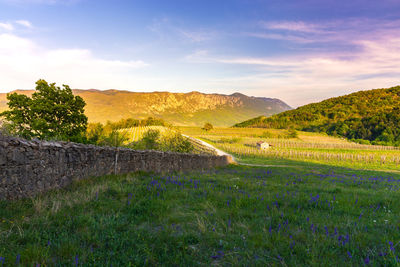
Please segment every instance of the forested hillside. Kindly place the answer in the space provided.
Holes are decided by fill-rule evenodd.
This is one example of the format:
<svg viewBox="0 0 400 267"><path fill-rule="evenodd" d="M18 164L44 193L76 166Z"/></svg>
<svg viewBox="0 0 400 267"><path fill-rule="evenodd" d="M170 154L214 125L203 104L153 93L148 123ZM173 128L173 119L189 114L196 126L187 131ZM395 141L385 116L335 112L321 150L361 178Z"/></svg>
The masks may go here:
<svg viewBox="0 0 400 267"><path fill-rule="evenodd" d="M325 132L332 135L337 135L362 142L366 143L371 142L375 144L400 145L400 86L384 89L378 89L362 91L339 97L331 98L318 103L314 103L303 106L296 109L283 112L269 117L261 116L235 125L235 127L253 127L276 128L291 128L308 131L319 132Z"/></svg>

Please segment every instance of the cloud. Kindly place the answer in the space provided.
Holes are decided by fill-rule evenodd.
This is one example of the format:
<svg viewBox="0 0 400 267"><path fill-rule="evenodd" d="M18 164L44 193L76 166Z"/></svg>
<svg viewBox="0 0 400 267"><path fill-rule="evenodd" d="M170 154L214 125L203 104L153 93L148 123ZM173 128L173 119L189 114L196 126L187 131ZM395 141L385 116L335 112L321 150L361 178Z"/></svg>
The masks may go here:
<svg viewBox="0 0 400 267"><path fill-rule="evenodd" d="M154 20L152 24L147 28L151 31L157 34L161 39L173 41L175 43L177 39L188 42L193 43L198 43L207 41L215 39L218 35L216 31L208 29L207 30L203 29L189 29L183 26L176 22L172 22L169 18L158 19Z"/></svg>
<svg viewBox="0 0 400 267"><path fill-rule="evenodd" d="M309 23L308 23L301 21L281 21L279 22L261 22L261 24L264 28L268 29L279 30L283 30L300 32L311 33L317 33L321 32L320 25Z"/></svg>
<svg viewBox="0 0 400 267"><path fill-rule="evenodd" d="M260 27L257 31L245 33L248 36L265 39L279 40L302 44L323 43L330 43L333 45L354 44L354 40L364 39L368 39L372 36L380 37L382 33L393 36L395 34L400 34L400 20L382 20L366 18L352 18L352 19L325 21L320 21L317 23L312 23L300 21L263 21L259 23Z"/></svg>
<svg viewBox="0 0 400 267"><path fill-rule="evenodd" d="M10 23L1 23L0 21L0 30L12 31L14 28L12 24Z"/></svg>
<svg viewBox="0 0 400 267"><path fill-rule="evenodd" d="M27 28L33 28L33 25L31 24L32 23L26 20L18 20L14 22L16 23Z"/></svg>
<svg viewBox="0 0 400 267"><path fill-rule="evenodd" d="M134 76L134 70L148 66L145 62L138 60L107 60L96 57L90 50L84 49L47 49L37 44L29 39L20 37L16 35L8 33L0 34L0 60L1 86L0 91L7 91L20 88L32 88L36 80L43 78L53 82L69 84L74 87L89 88L111 88L115 85L120 85L130 76Z"/></svg>

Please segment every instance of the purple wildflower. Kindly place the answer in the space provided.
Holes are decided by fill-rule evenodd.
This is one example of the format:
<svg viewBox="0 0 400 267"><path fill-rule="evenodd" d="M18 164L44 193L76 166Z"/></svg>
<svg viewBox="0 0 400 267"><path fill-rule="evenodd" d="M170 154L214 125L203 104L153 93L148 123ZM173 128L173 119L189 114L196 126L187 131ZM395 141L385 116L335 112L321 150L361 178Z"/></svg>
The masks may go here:
<svg viewBox="0 0 400 267"><path fill-rule="evenodd" d="M75 266L78 266L79 264L79 259L77 254L75 257Z"/></svg>
<svg viewBox="0 0 400 267"><path fill-rule="evenodd" d="M16 265L19 265L20 261L20 259L21 255L19 253L16 258Z"/></svg>
<svg viewBox="0 0 400 267"><path fill-rule="evenodd" d="M218 259L222 258L225 254L224 255L223 251L217 251L217 254L210 257L213 259Z"/></svg>
<svg viewBox="0 0 400 267"><path fill-rule="evenodd" d="M393 247L393 242L389 241L390 249L393 253L395 252L394 245Z"/></svg>
<svg viewBox="0 0 400 267"><path fill-rule="evenodd" d="M368 265L370 262L369 256L368 256L364 259L364 263Z"/></svg>
<svg viewBox="0 0 400 267"><path fill-rule="evenodd" d="M348 250L347 253L350 259L351 257L352 259L352 256L350 252Z"/></svg>

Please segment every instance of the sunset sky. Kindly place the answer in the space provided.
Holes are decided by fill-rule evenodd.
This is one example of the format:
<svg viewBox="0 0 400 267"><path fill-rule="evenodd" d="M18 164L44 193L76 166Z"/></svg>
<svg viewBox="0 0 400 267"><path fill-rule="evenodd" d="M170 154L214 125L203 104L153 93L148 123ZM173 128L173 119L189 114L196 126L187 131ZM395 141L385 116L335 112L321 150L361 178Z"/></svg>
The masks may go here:
<svg viewBox="0 0 400 267"><path fill-rule="evenodd" d="M81 89L117 89L141 92L154 91L221 93L228 94L239 92L248 95L279 98L293 107L356 91L400 85L400 1L396 0L323 0L160 0L132 1L110 0L0 0L0 92L6 92L16 89L32 89L39 78Z"/></svg>

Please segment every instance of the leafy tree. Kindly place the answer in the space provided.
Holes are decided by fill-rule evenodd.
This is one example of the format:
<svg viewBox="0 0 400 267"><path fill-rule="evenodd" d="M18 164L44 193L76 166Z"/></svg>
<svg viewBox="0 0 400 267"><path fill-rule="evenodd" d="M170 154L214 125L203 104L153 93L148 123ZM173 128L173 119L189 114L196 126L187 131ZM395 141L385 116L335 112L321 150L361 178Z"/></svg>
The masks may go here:
<svg viewBox="0 0 400 267"><path fill-rule="evenodd" d="M183 153L189 153L193 152L194 148L192 144L188 139L184 137L179 133L173 133L175 134L167 135L163 136L160 141L160 145L162 150L165 151L171 151Z"/></svg>
<svg viewBox="0 0 400 267"><path fill-rule="evenodd" d="M290 129L289 127L288 134L288 138L298 138L298 134L296 130L295 129L291 127Z"/></svg>
<svg viewBox="0 0 400 267"><path fill-rule="evenodd" d="M82 141L87 125L87 118L84 113L85 102L81 97L73 95L72 91L68 85L63 85L63 88L55 86L55 83L48 84L45 80L38 80L36 83L36 90L31 97L14 93L7 95L9 110L0 114L0 116L4 116L9 125L11 133L19 135L26 138L36 137L42 139L58 139L74 141Z"/></svg>
<svg viewBox="0 0 400 267"><path fill-rule="evenodd" d="M105 136L105 131L103 125L100 123L89 123L87 129L86 136L89 143L94 144L98 144L103 136Z"/></svg>
<svg viewBox="0 0 400 267"><path fill-rule="evenodd" d="M144 133L141 142L145 149L149 149L154 150L158 149L160 145L159 146L160 137L161 135L159 130L150 129Z"/></svg>
<svg viewBox="0 0 400 267"><path fill-rule="evenodd" d="M118 132L117 130L114 130L109 133L110 134L105 135L101 135L99 140L98 143L100 145L117 147L121 147L128 139L128 138L125 133Z"/></svg>
<svg viewBox="0 0 400 267"><path fill-rule="evenodd" d="M202 129L206 131L212 130L213 129L213 125L210 123L205 123L205 124Z"/></svg>

